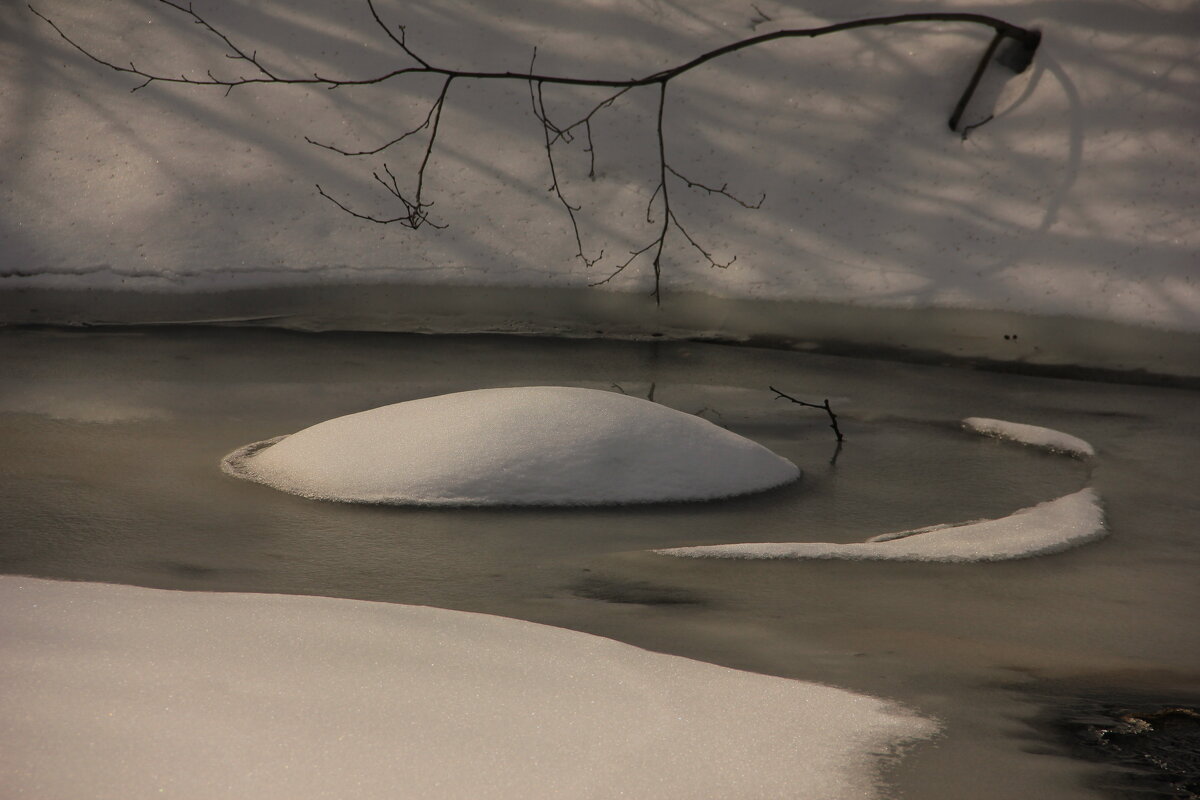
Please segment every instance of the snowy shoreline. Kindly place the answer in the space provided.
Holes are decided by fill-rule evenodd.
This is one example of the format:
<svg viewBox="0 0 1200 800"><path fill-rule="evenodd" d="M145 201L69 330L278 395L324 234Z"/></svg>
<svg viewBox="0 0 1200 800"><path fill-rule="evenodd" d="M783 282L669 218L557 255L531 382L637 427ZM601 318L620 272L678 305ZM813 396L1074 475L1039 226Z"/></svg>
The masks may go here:
<svg viewBox="0 0 1200 800"><path fill-rule="evenodd" d="M878 797L878 769L899 746L933 736L938 725L894 703L824 685L749 673L649 651L597 636L502 617L434 608L318 597L175 591L0 575L4 724L0 726L0 766L9 789L40 796L309 798L328 797L516 798L651 797L661 798L803 796L843 800Z"/></svg>

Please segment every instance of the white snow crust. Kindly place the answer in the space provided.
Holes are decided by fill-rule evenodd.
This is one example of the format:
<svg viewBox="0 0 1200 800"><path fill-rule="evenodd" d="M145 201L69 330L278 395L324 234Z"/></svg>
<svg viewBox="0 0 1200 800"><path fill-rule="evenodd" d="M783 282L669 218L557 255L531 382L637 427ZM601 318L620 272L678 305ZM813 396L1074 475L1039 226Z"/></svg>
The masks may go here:
<svg viewBox="0 0 1200 800"><path fill-rule="evenodd" d="M469 391L399 403L329 420L278 440L248 445L225 457L224 470L308 498L370 503L440 505L588 505L713 499L768 489L797 479L799 468L762 446L702 419L649 401L612 392L566 387L520 387Z"/></svg>
<svg viewBox="0 0 1200 800"><path fill-rule="evenodd" d="M971 417L963 420L962 424L967 429L985 435L992 436L1078 457L1090 457L1096 454L1091 444L1077 437L1049 428L988 418Z"/></svg>
<svg viewBox="0 0 1200 800"><path fill-rule="evenodd" d="M305 800L312 798L658 798L804 797L843 800L877 797L873 779L879 756L903 742L932 735L933 723L878 699L820 685L748 673L644 650L590 635L510 619L441 609L314 597L186 592L3 576L0 582L0 767L6 797Z"/></svg>
<svg viewBox="0 0 1200 800"><path fill-rule="evenodd" d="M1090 487L1075 493L1023 509L1003 518L932 527L877 536L865 542L844 544L816 542L784 543L749 543L664 549L655 551L664 555L699 558L776 559L823 559L964 562L998 561L1052 554L1104 537L1107 533L1099 497Z"/></svg>

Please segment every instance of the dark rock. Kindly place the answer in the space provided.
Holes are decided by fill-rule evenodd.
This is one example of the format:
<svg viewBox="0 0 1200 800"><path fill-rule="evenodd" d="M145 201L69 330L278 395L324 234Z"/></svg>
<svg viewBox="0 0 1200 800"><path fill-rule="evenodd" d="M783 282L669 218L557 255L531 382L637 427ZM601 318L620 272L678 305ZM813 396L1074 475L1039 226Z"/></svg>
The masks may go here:
<svg viewBox="0 0 1200 800"><path fill-rule="evenodd" d="M1111 764L1125 771L1110 789L1120 796L1144 798L1170 798L1174 800L1200 800L1200 710L1194 705L1140 699L1130 702L1122 700L1086 699L1080 701L1059 717L1055 725L1075 756Z"/></svg>

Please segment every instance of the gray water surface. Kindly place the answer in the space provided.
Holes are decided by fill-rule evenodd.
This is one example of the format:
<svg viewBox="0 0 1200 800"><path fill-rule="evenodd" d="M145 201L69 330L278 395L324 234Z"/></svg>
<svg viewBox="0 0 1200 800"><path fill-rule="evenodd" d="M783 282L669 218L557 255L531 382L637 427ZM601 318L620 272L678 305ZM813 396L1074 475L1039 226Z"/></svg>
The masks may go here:
<svg viewBox="0 0 1200 800"><path fill-rule="evenodd" d="M181 589L298 593L420 604L499 614L595 633L651 649L755 671L828 683L893 699L943 721L942 738L917 748L887 774L895 795L916 798L1095 798L1087 783L1100 769L1034 742L1035 688L1045 683L1178 693L1200 687L1199 574L1200 392L1065 380L686 342L613 342L482 336L292 333L263 330L145 328L96 331L0 330L0 572ZM625 391L704 417L768 446L803 468L801 482L769 492L720 502L593 509L419 509L313 502L222 474L219 460L242 444L290 433L329 418L403 400L468 389L550 384ZM746 541L852 541L919 526L1001 516L1087 486L1095 486L1104 500L1112 536L1076 550L1037 559L989 564L707 561L654 556L653 548ZM965 433L957 423L970 415L1055 427L1095 444L1099 456L1086 462ZM813 402L829 396L848 439L838 450L823 413L776 399L768 385Z"/></svg>

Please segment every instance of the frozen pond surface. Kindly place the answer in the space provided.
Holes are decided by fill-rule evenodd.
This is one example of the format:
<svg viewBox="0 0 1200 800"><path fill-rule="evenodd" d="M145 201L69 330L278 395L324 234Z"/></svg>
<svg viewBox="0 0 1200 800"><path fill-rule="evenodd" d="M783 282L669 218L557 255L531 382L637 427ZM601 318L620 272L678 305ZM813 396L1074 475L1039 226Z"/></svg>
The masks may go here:
<svg viewBox="0 0 1200 800"><path fill-rule="evenodd" d="M480 611L586 631L651 649L747 670L818 681L902 702L944 723L943 737L912 752L890 776L904 796L923 799L1097 798L1087 783L1100 769L1047 750L1031 725L1042 689L1148 692L1168 697L1197 690L1200 649L1194 622L1199 602L1200 392L1049 379L695 343L645 343L159 328L91 331L0 331L0 570L10 573L188 589L329 595ZM388 403L468 389L549 384L619 390L704 416L773 449L805 470L801 482L758 495L711 503L600 509L416 509L313 502L221 474L220 458L240 445ZM651 549L752 541L858 541L892 531L999 516L1090 486L1102 496L1111 536L1047 558L988 564L708 561L654 556ZM1097 447L1095 459L1079 460L964 432L958 422L971 415L1045 426L1080 437ZM839 452L822 413L775 399L768 384L809 401L830 398L848 438Z"/></svg>

